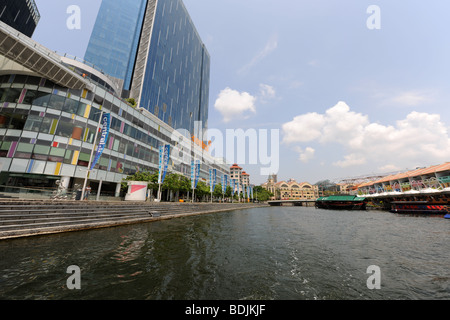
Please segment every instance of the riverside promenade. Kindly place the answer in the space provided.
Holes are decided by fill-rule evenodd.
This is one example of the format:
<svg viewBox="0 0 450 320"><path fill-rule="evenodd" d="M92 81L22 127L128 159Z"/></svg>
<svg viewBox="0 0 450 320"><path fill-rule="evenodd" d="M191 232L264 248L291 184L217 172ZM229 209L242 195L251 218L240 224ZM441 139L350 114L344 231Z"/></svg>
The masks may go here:
<svg viewBox="0 0 450 320"><path fill-rule="evenodd" d="M143 223L218 212L246 209L269 206L262 203L212 203L134 202L127 202L77 201L31 200L0 200L0 240L7 239L51 234L118 226L130 224Z"/></svg>

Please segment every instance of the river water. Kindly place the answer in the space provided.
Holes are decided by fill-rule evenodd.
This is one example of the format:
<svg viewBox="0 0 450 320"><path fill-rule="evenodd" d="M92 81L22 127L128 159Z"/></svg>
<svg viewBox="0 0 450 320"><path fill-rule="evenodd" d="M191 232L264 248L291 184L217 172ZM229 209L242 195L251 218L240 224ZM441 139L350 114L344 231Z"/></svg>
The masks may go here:
<svg viewBox="0 0 450 320"><path fill-rule="evenodd" d="M0 241L0 299L73 299L236 300L240 299L263 300L409 299L450 299L450 256L449 251L450 221L442 218L403 216L377 211L332 211L302 207L268 207L210 214L142 224L29 238ZM66 270L72 264L79 267L80 290L68 290L67 279L73 275ZM368 272L368 266L378 266L379 273ZM380 284L379 288L369 289L368 282Z"/></svg>

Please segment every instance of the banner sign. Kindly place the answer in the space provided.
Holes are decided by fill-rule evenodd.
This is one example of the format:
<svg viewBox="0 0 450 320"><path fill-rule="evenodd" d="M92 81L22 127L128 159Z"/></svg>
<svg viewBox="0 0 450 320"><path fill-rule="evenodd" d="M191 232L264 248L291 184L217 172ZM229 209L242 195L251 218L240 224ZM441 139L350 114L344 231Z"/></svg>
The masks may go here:
<svg viewBox="0 0 450 320"><path fill-rule="evenodd" d="M194 160L191 160L191 189L195 189L195 164Z"/></svg>
<svg viewBox="0 0 450 320"><path fill-rule="evenodd" d="M235 180L233 179L230 180L230 185L231 189L232 197L234 197L235 191Z"/></svg>
<svg viewBox="0 0 450 320"><path fill-rule="evenodd" d="M170 145L166 145L164 146L160 146L159 149L159 170L158 183L161 184L164 182L165 176L167 172L169 162L170 158Z"/></svg>
<svg viewBox="0 0 450 320"><path fill-rule="evenodd" d="M158 184L163 183L161 182L162 178L162 170L164 155L164 146L160 145L159 148L159 169Z"/></svg>
<svg viewBox="0 0 450 320"><path fill-rule="evenodd" d="M227 186L226 184L226 180L227 176L226 175L222 175L221 183L222 187L222 193L224 194L226 191Z"/></svg>
<svg viewBox="0 0 450 320"><path fill-rule="evenodd" d="M167 172L168 167L170 158L170 146L168 143L164 148L164 162L162 178L161 183L163 183L165 176Z"/></svg>
<svg viewBox="0 0 450 320"><path fill-rule="evenodd" d="M216 181L217 170L215 169L211 169L209 170L210 180L210 191L211 193L214 192L215 185Z"/></svg>
<svg viewBox="0 0 450 320"><path fill-rule="evenodd" d="M213 173L212 171L214 170L210 169L209 172L209 181L210 189L210 193L212 193L214 189L213 186Z"/></svg>
<svg viewBox="0 0 450 320"><path fill-rule="evenodd" d="M194 188L196 188L199 180L200 170L200 160L196 160L195 171L195 179Z"/></svg>
<svg viewBox="0 0 450 320"><path fill-rule="evenodd" d="M101 121L102 125L102 131L100 141L98 145L96 154L91 166L90 170L92 170L95 166L100 158L105 148L106 142L108 138L110 127L110 115L110 113L103 114Z"/></svg>

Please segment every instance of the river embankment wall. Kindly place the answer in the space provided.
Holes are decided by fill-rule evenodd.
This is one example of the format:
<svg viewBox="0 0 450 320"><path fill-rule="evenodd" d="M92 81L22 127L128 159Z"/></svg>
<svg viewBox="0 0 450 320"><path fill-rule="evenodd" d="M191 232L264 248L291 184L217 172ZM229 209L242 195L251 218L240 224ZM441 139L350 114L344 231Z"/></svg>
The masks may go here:
<svg viewBox="0 0 450 320"><path fill-rule="evenodd" d="M7 200L0 202L0 240L16 238L86 230L141 223L146 223L177 218L228 211L248 209L269 206L263 203L211 203L131 202L76 201L27 200Z"/></svg>

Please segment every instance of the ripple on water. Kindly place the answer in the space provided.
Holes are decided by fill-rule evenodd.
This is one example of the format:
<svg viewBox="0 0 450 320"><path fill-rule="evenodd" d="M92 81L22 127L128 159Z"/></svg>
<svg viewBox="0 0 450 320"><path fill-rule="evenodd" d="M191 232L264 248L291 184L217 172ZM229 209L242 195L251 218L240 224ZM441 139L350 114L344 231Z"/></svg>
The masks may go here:
<svg viewBox="0 0 450 320"><path fill-rule="evenodd" d="M448 275L447 245L450 233L447 220L418 217L402 217L382 212L338 212L299 207L255 209L206 215L137 225L0 242L0 299L252 299L309 299L450 299L450 279ZM71 265L77 265L81 268L82 290L76 292L66 289L67 269ZM381 290L368 290L366 283L368 276L366 270L369 265L378 265L381 270Z"/></svg>

